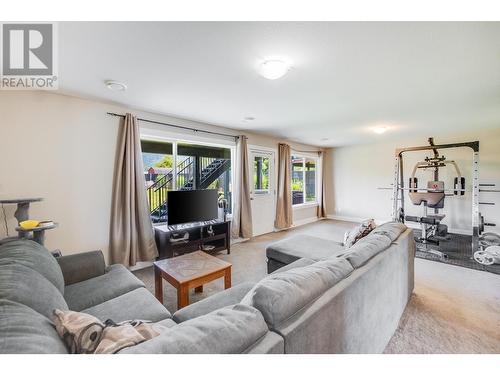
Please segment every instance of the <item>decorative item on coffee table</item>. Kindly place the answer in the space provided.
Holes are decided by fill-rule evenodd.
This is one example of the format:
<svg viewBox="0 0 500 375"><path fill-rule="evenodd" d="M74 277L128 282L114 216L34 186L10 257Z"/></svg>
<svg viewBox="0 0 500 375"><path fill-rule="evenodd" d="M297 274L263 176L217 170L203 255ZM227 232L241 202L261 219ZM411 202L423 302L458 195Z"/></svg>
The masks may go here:
<svg viewBox="0 0 500 375"><path fill-rule="evenodd" d="M204 284L222 277L224 278L224 285L225 289L231 288L231 264L206 253L202 251L196 251L181 256L165 259L154 262L155 280L155 297L163 304L163 289L162 280L164 279L177 289L178 309L189 305L189 290L194 288L196 292L202 292Z"/></svg>

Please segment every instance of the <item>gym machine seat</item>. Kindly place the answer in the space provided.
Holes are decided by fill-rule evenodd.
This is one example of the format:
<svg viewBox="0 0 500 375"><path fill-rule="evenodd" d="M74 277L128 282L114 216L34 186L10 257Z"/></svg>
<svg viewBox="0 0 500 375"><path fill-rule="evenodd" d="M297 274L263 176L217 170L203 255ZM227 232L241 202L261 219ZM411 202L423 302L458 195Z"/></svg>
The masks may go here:
<svg viewBox="0 0 500 375"><path fill-rule="evenodd" d="M428 208L443 208L445 195L444 190L444 181L429 181L427 186L428 192L419 192L409 191L409 197L413 204L419 206L424 202Z"/></svg>
<svg viewBox="0 0 500 375"><path fill-rule="evenodd" d="M429 208L444 208L444 199L445 195L444 192L410 192L409 197L413 204L418 206L425 202Z"/></svg>
<svg viewBox="0 0 500 375"><path fill-rule="evenodd" d="M436 210L444 207L444 200L445 196L444 189L444 182L440 181L428 181L428 192L420 192L410 191L409 194L410 199L414 205L419 206L423 204L423 216L405 216L405 220L419 223L421 225L422 233L419 241L425 248L423 250L445 258L445 254L437 250L427 248L427 245L432 244L439 245L439 241L446 238L448 234L447 226L440 223L445 218L445 214L439 214ZM427 213L428 208L435 209L435 214L430 214Z"/></svg>

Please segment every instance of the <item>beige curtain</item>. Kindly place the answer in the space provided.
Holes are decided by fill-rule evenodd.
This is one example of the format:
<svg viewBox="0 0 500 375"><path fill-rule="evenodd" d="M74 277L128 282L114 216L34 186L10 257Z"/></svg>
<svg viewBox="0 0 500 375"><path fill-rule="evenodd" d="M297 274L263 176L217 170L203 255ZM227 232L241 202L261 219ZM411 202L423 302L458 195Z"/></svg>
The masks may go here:
<svg viewBox="0 0 500 375"><path fill-rule="evenodd" d="M277 187L277 199L275 225L276 229L283 229L290 228L293 224L292 196L291 187L291 153L290 146L286 144L279 144L278 156Z"/></svg>
<svg viewBox="0 0 500 375"><path fill-rule="evenodd" d="M133 266L139 261L150 261L157 257L158 253L156 248L145 188L145 182L141 152L139 131L136 117L127 113L119 131L114 176L111 215L110 240L110 263L120 263L126 266Z"/></svg>
<svg viewBox="0 0 500 375"><path fill-rule="evenodd" d="M252 217L250 195L250 189L249 166L247 140L246 136L240 136L237 141L236 154L236 166L235 170L236 174L236 185L233 190L234 192L234 208L233 217L231 225L232 227L231 232L233 238L250 238L253 236Z"/></svg>
<svg viewBox="0 0 500 375"><path fill-rule="evenodd" d="M318 192L319 192L318 202L319 204L317 208L317 214L318 218L326 218L326 206L325 199L326 195L325 170L326 172L325 165L325 151L319 151L318 154L321 173L318 180L319 182Z"/></svg>

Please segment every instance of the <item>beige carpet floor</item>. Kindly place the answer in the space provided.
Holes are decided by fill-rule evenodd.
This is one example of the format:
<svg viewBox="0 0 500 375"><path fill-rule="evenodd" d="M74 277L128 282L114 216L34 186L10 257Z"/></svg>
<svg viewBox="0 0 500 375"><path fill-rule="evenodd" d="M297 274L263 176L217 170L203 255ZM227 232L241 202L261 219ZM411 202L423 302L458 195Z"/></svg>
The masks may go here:
<svg viewBox="0 0 500 375"><path fill-rule="evenodd" d="M419 259L415 259L415 290L396 331L385 350L388 353L500 353L500 275ZM221 253L217 256L232 263L232 279L233 285L246 281L258 281L267 275L266 266L265 247L270 242L299 233L304 233L338 241L342 240L344 232L355 225L354 223L330 220L324 220L286 231L267 234L233 245L231 255ZM205 285L203 293L190 292L190 302L192 303L223 290L223 281L220 279ZM176 290L169 285L164 285L164 299L166 308L172 312L176 311ZM150 291L154 293L154 280L152 266L133 272L143 280Z"/></svg>

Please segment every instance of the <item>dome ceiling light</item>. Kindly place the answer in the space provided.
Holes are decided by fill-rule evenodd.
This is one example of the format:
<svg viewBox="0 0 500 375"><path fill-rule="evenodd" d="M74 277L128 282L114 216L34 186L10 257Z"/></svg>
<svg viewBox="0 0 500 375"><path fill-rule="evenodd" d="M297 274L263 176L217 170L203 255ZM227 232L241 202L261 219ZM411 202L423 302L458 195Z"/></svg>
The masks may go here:
<svg viewBox="0 0 500 375"><path fill-rule="evenodd" d="M377 134L383 134L390 129L386 126L378 126L373 129L373 133L374 132Z"/></svg>
<svg viewBox="0 0 500 375"><path fill-rule="evenodd" d="M278 79L282 77L288 72L291 67L289 63L281 60L266 60L260 65L259 70L259 74L265 78L271 80Z"/></svg>

